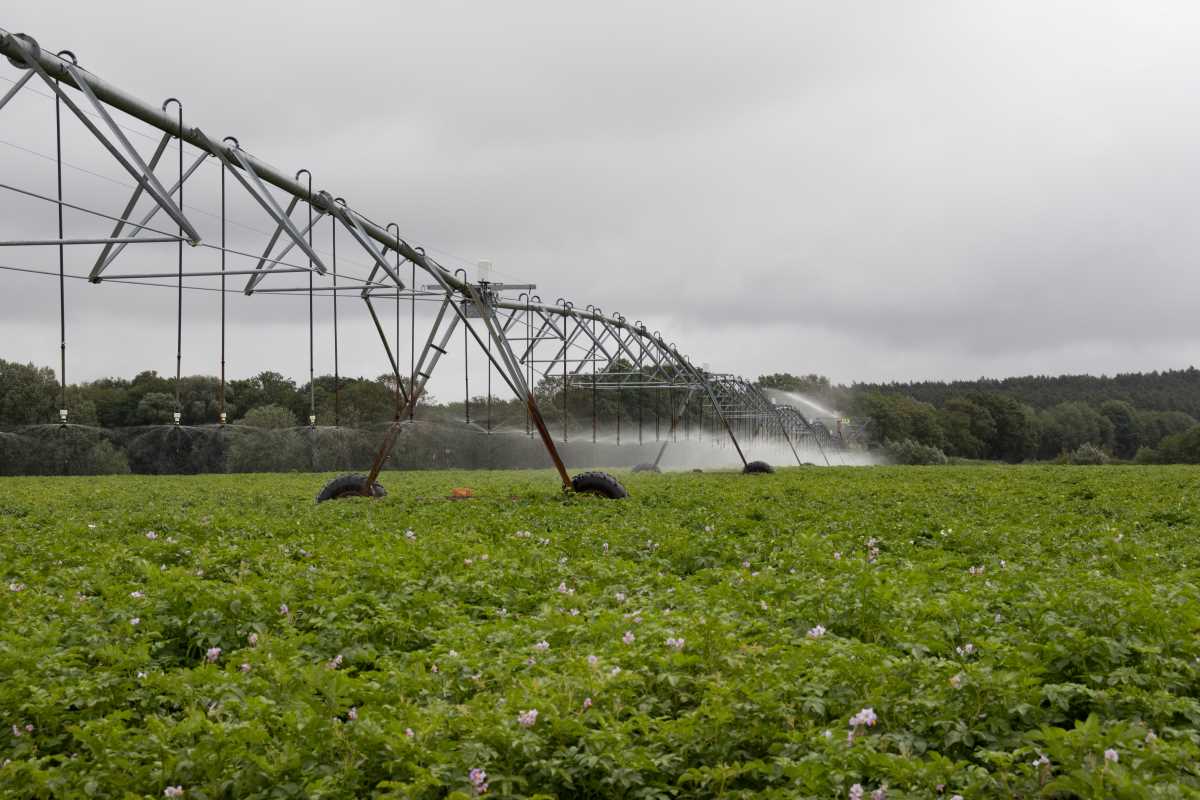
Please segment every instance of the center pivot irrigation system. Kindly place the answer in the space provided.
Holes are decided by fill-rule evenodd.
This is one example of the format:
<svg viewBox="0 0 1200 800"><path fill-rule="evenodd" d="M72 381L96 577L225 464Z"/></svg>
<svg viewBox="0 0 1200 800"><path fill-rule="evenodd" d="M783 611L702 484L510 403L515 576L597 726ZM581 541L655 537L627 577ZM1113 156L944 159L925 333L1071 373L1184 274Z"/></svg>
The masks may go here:
<svg viewBox="0 0 1200 800"><path fill-rule="evenodd" d="M468 279L465 270L452 271L400 236L397 224L381 226L326 190L313 191L311 172L284 173L248 153L233 136L217 141L184 120L182 103L172 97L159 106L150 105L82 69L72 52L45 52L31 36L0 31L0 51L21 73L0 99L0 111L30 82L47 86L55 102L57 193L54 197L0 181L7 194L56 206L58 238L0 242L0 247L57 247L59 259L62 419L66 423L66 323L64 277L64 258L65 248L100 248L87 279L94 283L177 278L181 332L183 278L219 280L221 324L220 424L225 425L225 292L308 294L310 365L312 360L314 290L333 296L335 361L338 293L357 292L373 322L396 383L396 413L367 475L344 475L327 484L317 499L384 495L377 477L458 327L478 345L504 382L527 407L527 427L538 434L567 491L590 492L617 499L628 494L612 475L596 471L570 476L532 390L539 378L559 386L565 412L568 391L592 392L617 390L666 390L672 400L672 432L685 410L699 403L701 424L707 414L727 436L747 472L771 471L765 462L747 460L746 446L759 442L785 443L800 465L802 449L813 449L828 463L827 450L844 446L846 437L808 419L793 407L776 404L746 379L700 369L657 331L591 305L581 308L561 298L551 305L532 292L537 287ZM133 191L120 213L106 214L63 200L62 120L65 108L134 180ZM226 247L226 176L252 198L276 227L259 254ZM184 185L210 157L220 168L220 244L207 243L184 212ZM116 275L107 270L129 245L177 243L178 263L175 271ZM390 344L375 302L396 302L397 317L405 299L413 312L409 370L403 374L398 345ZM63 209L90 215L112 231L84 238L64 237ZM370 268L366 277L337 272L336 237L339 229ZM147 160L131 142L123 114L161 131L161 139ZM183 244L220 251L219 271L183 270ZM328 216L334 239L332 271L313 243L314 228ZM435 303L437 312L417 356L416 299ZM173 142L178 150L178 170L172 178L156 175ZM256 261L251 269L226 269L227 254ZM296 272L308 276L307 286L271 285ZM160 213L170 218L173 231L151 225ZM634 469L656 471L666 446L665 440L654 462ZM184 143L197 151L196 159L185 166ZM247 279L242 289L226 289L229 278ZM418 268L433 281L417 287ZM294 249L302 254L293 261L285 260ZM135 215L139 201L149 208ZM177 379L182 344L177 347Z"/></svg>

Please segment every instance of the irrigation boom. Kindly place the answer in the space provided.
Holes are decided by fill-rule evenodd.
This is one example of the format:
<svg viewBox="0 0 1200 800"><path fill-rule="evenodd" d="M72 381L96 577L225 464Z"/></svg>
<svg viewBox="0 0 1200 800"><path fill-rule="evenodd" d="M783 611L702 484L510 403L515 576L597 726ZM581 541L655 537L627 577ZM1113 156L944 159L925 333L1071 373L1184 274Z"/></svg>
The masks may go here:
<svg viewBox="0 0 1200 800"><path fill-rule="evenodd" d="M217 141L197 126L185 124L182 103L172 97L156 107L81 68L71 51L48 52L30 36L0 30L0 51L22 74L0 99L0 111L34 78L54 93L59 194L51 198L18 186L0 185L16 194L57 205L59 226L57 239L0 242L0 247L58 246L60 286L63 276L64 247L103 246L87 279L94 281L178 277L182 318L182 277L220 278L222 295L222 410L224 402L224 291L227 278L248 277L242 292L308 293L309 303L310 388L313 342L312 307L314 292L328 291L334 298L335 365L338 293L353 290L361 297L383 344L398 394L397 414L367 476L344 476L326 488L328 497L381 493L377 477L458 326L479 347L505 383L527 407L527 429L537 431L566 488L624 497L625 491L614 478L599 472L570 477L533 392L536 377L561 387L565 427L568 391L666 389L683 397L672 409L672 430L691 403L699 402L702 417L709 408L748 471L763 463L748 461L743 443L769 439L786 443L800 464L802 448L813 447L829 462L824 449L842 443L825 426L813 424L796 409L772 403L754 384L736 376L715 374L697 367L659 332L591 305L581 308L561 298L551 305L530 292L536 287L468 280L464 270L452 271L399 235L399 226L379 225L328 190L314 189L307 169L290 176L243 149L233 136ZM67 203L62 196L61 113L64 106L134 180L135 190L118 217ZM373 300L391 298L417 298L441 300L418 360L416 356L415 304L409 370L405 376ZM276 226L260 254L235 251L224 242L227 174L272 220ZM207 243L185 213L182 197L187 181L209 157L221 168L221 244ZM313 228L326 216L331 219L336 250L337 230L347 234L358 252L369 256L370 272L365 279L337 273L336 259L331 271L313 245ZM175 273L114 274L105 272L129 245L177 242L179 267ZM83 210L115 223L110 235L68 238L63 233L62 208ZM113 111L134 118L163 134L148 160L131 142ZM207 272L183 271L183 244L220 249L221 270ZM173 141L179 151L177 179L159 177L160 164ZM269 279L296 273L307 274L308 286L259 286ZM414 274L418 268L435 281L421 290L406 283L401 268L406 263ZM226 254L257 259L254 269L225 269ZM60 382L66 387L65 312L60 288L60 314L63 331ZM175 235L151 225L160 212L178 227ZM185 169L182 146L193 146L201 155ZM135 219L134 208L147 199L151 210ZM294 249L299 261L285 261Z"/></svg>

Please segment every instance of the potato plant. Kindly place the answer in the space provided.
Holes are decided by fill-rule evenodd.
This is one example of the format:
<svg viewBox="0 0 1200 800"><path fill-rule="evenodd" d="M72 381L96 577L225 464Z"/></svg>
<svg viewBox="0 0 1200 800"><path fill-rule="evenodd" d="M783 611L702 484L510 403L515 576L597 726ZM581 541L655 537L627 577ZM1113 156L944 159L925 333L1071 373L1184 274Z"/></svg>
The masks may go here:
<svg viewBox="0 0 1200 800"><path fill-rule="evenodd" d="M562 496L548 472L386 472L387 499L312 503L323 477L308 475L2 479L0 492L0 795L14 797L778 797L782 798L1189 797L1200 795L1200 499L1200 471L1186 467L981 467L796 469L758 476L723 473L622 476L633 496L624 501ZM449 499L454 487L470 487L473 498Z"/></svg>

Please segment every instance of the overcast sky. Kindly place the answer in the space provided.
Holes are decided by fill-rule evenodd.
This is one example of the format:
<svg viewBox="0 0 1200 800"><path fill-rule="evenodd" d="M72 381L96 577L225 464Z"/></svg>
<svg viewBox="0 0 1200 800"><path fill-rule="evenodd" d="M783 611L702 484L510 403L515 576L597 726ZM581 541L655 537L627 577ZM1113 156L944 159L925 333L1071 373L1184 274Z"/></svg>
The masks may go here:
<svg viewBox="0 0 1200 800"><path fill-rule="evenodd" d="M48 49L71 48L90 71L151 103L179 96L189 120L215 138L235 134L246 149L287 171L310 168L317 183L378 221L391 221L453 268L490 258L500 279L535 282L542 297L594 304L661 330L697 363L750 376L777 371L824 373L837 381L1114 372L1186 367L1197 362L1200 228L1200 7L1193 3L1095 2L593 3L245 3L9 3L0 28L31 33ZM69 378L87 379L151 367L174 373L174 300L169 290L69 285ZM308 362L305 301L257 296L230 300L231 375L275 369L303 379ZM0 358L57 364L57 284L51 279L0 272ZM53 153L53 103L32 93L0 112L0 180L53 192L51 163L14 146ZM216 295L186 296L184 372L216 372ZM359 301L343 304L342 372L378 375L386 363ZM53 206L0 194L0 239L53 234ZM128 190L77 170L67 172L66 196L118 214ZM127 182L75 122L64 151L79 166ZM210 180L185 197L212 242L218 170L205 168ZM238 246L260 249L270 221L246 204ZM0 265L57 266L53 252L4 248ZM129 264L174 269L173 245L146 245ZM317 372L332 372L327 308L318 308ZM68 270L86 274L94 252L69 254ZM215 264L211 254L188 252L188 269ZM434 394L451 397L457 384L443 376ZM74 233L108 233L81 219ZM21 74L0 61L0 79Z"/></svg>

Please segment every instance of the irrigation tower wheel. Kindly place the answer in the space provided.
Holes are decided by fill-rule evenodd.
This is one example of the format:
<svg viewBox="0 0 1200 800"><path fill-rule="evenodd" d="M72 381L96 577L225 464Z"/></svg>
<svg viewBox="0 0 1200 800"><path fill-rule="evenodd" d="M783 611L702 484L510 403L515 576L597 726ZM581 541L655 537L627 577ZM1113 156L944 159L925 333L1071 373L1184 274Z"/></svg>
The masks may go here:
<svg viewBox="0 0 1200 800"><path fill-rule="evenodd" d="M572 478L572 488L577 493L583 493L596 494L611 499L620 499L628 497L628 493L624 486L612 476L603 472L584 472Z"/></svg>
<svg viewBox="0 0 1200 800"><path fill-rule="evenodd" d="M317 504L330 500L358 497L363 497L367 481L367 476L359 474L349 474L336 477L328 482L317 496L316 500ZM387 492L381 484L376 482L371 485L370 498L381 498L386 496Z"/></svg>
<svg viewBox="0 0 1200 800"><path fill-rule="evenodd" d="M661 473L661 469L656 465L652 463L647 462L645 463L640 463L632 467L632 473L639 473L646 472L655 473Z"/></svg>
<svg viewBox="0 0 1200 800"><path fill-rule="evenodd" d="M763 461L752 461L744 465L743 474L767 474L775 472L774 468L768 463Z"/></svg>

